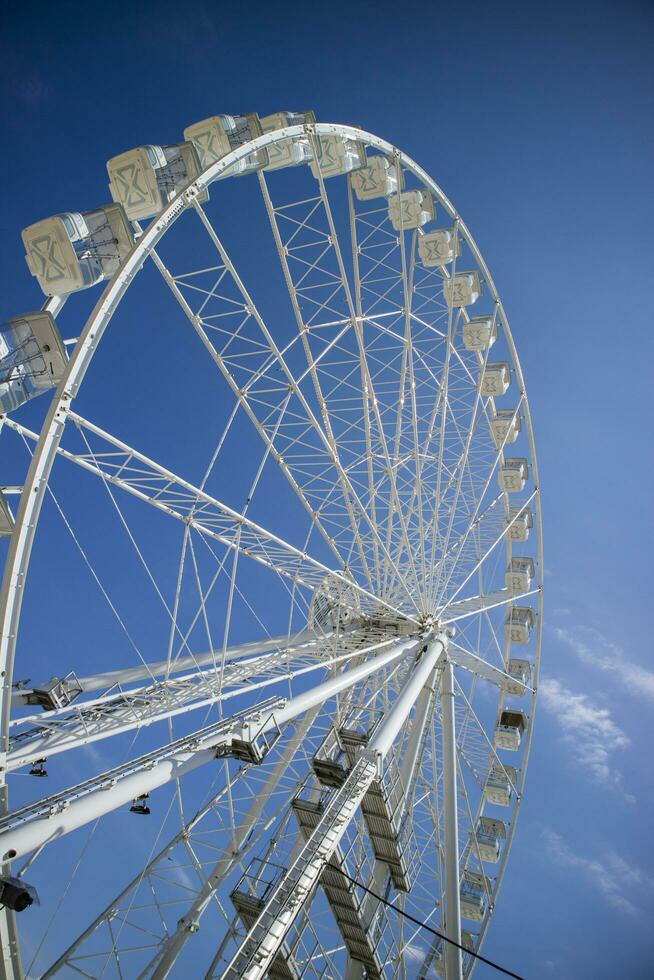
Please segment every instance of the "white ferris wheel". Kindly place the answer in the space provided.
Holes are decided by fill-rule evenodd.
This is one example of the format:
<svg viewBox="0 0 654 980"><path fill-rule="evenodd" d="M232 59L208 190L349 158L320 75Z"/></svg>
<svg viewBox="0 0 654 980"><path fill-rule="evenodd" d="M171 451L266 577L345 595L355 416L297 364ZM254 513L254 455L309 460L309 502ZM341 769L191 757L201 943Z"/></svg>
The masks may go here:
<svg viewBox="0 0 654 980"><path fill-rule="evenodd" d="M186 128L182 144L138 147L108 161L110 205L42 220L22 232L28 266L48 298L40 311L11 319L0 334L3 483L0 529L7 542L1 599L2 747L0 936L5 976L332 978L469 977L495 908L515 828L531 741L541 637L542 558L538 472L524 382L505 311L478 248L457 211L426 172L389 142L354 127L317 123L312 113L216 116Z"/></svg>

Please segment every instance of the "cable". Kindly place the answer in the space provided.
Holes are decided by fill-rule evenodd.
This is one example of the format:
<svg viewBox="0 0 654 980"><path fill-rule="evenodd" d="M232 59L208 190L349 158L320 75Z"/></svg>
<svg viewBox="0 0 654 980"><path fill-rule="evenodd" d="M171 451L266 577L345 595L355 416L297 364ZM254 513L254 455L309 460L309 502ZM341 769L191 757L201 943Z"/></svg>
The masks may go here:
<svg viewBox="0 0 654 980"><path fill-rule="evenodd" d="M418 926L425 929L446 942L450 943L469 955L483 962L498 971L517 980L525 980L521 976L470 950L426 924L382 897L357 880L353 878L337 865L327 862L328 866L332 869L339 872L352 883L366 892L377 900Z"/></svg>

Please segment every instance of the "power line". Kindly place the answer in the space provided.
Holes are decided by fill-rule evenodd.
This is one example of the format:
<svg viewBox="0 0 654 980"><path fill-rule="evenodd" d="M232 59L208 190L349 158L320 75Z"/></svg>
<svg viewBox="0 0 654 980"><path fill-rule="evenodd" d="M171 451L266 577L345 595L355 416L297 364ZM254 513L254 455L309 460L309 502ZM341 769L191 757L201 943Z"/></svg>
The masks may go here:
<svg viewBox="0 0 654 980"><path fill-rule="evenodd" d="M464 952L504 974L517 980L524 980L524 978L477 953L466 948L410 914L396 906L391 902L374 892L361 882L347 874L340 866L327 862L330 868L339 872L352 883L379 901L416 925L427 930L435 936L455 946Z"/></svg>

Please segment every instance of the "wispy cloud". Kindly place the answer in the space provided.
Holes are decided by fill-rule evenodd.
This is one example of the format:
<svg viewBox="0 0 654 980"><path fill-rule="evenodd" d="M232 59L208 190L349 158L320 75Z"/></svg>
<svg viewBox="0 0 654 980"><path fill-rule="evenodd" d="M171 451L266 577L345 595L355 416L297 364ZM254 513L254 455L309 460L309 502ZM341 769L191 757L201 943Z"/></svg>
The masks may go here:
<svg viewBox="0 0 654 980"><path fill-rule="evenodd" d="M559 834L546 827L541 835L549 855L561 867L576 870L585 878L612 908L630 915L636 915L640 912L635 900L641 893L644 899L654 893L654 881L639 869L630 865L614 851L607 851L602 860L585 857L575 852Z"/></svg>
<svg viewBox="0 0 654 980"><path fill-rule="evenodd" d="M560 724L561 738L569 748L572 759L588 771L595 782L609 784L621 789L622 783L621 773L612 766L612 753L628 747L630 743L628 736L614 721L608 708L594 704L587 695L575 693L565 687L556 679L542 679L539 689L542 705ZM625 796L632 803L633 797Z"/></svg>
<svg viewBox="0 0 654 980"><path fill-rule="evenodd" d="M577 626L572 628L555 628L554 632L557 638L571 649L582 662L592 665L603 671L613 673L625 689L654 700L654 671L649 670L627 658L622 648L605 637L596 628L585 626Z"/></svg>

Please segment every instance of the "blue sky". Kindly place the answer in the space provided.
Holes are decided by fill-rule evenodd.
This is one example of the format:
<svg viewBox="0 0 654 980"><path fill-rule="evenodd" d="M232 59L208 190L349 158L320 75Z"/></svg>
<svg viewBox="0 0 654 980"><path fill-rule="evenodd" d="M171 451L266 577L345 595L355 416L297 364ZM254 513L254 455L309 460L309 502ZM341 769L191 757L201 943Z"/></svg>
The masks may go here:
<svg viewBox="0 0 654 980"><path fill-rule="evenodd" d="M654 882L651 835L654 771L651 752L654 661L646 586L650 575L652 455L647 423L652 401L651 230L654 223L653 169L654 68L651 51L654 10L649 3L448 4L409 3L330 4L323 15L307 4L185 4L33 5L7 13L0 49L6 185L2 216L2 317L39 305L39 297L24 265L19 230L49 213L96 206L108 157L145 142L173 143L187 124L217 112L314 108L320 120L355 123L397 144L428 170L455 203L476 237L505 303L525 373L541 470L544 519L546 605L541 690L532 755L520 822L495 919L483 952L529 978L651 977Z"/></svg>

